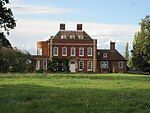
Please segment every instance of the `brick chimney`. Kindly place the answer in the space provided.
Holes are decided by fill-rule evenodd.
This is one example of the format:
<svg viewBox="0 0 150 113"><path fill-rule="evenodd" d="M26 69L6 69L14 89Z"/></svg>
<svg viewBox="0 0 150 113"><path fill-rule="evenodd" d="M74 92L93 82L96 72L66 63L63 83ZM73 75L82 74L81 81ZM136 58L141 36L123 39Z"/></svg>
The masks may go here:
<svg viewBox="0 0 150 113"><path fill-rule="evenodd" d="M61 22L60 26L60 30L65 30L65 24L62 24Z"/></svg>
<svg viewBox="0 0 150 113"><path fill-rule="evenodd" d="M112 42L111 40L110 45L110 51L115 51L115 42Z"/></svg>
<svg viewBox="0 0 150 113"><path fill-rule="evenodd" d="M77 30L82 30L82 24L77 24Z"/></svg>

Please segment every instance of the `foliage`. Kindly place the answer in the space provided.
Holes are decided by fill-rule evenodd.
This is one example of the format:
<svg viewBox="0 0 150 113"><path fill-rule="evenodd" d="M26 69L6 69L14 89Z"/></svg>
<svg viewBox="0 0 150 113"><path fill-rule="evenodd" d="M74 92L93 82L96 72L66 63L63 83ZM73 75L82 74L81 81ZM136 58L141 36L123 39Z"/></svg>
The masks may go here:
<svg viewBox="0 0 150 113"><path fill-rule="evenodd" d="M13 14L10 8L6 7L7 4L9 4L9 0L0 0L0 26L2 29L3 27L5 31L9 32L9 30L14 28L16 25L13 15Z"/></svg>
<svg viewBox="0 0 150 113"><path fill-rule="evenodd" d="M31 56L28 52L19 50L16 48L12 49L10 48L6 48L2 47L0 50L0 72L32 72L33 69L35 64L33 60L32 62L32 58Z"/></svg>
<svg viewBox="0 0 150 113"><path fill-rule="evenodd" d="M53 58L51 62L50 60L48 63L48 70L52 71L53 72L65 72L69 71L69 61L67 59L63 58Z"/></svg>
<svg viewBox="0 0 150 113"><path fill-rule="evenodd" d="M4 34L5 33L0 33L0 49L1 47L12 48L11 44L10 43L6 38Z"/></svg>
<svg viewBox="0 0 150 113"><path fill-rule="evenodd" d="M146 71L150 72L150 16L146 16L145 18L141 20L140 26L141 28L139 32L135 34L134 39L133 45L132 56L132 61L135 68L140 70L142 71Z"/></svg>
<svg viewBox="0 0 150 113"><path fill-rule="evenodd" d="M125 50L125 59L128 60L129 60L129 52L128 47L129 49L129 45L130 44L126 43Z"/></svg>
<svg viewBox="0 0 150 113"><path fill-rule="evenodd" d="M150 76L138 75L116 74L49 74L51 75L43 74L1 74L0 77L0 112L3 113L150 113L150 97L149 99L150 91Z"/></svg>

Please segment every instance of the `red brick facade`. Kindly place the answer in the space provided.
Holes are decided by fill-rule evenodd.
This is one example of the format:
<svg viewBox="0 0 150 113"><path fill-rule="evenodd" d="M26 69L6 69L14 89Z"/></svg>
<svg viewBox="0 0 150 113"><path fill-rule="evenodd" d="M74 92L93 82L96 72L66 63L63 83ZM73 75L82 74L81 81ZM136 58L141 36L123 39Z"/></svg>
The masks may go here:
<svg viewBox="0 0 150 113"><path fill-rule="evenodd" d="M77 24L77 30L75 31L71 31L65 30L65 24L60 24L60 31L55 35L57 36L52 37L47 41L41 41L37 42L37 56L34 56L34 58L37 62L37 65L41 65L36 67L37 71L39 68L41 69L48 70L46 69L45 69L46 65L45 61L52 60L52 58L57 58L61 59L64 58L69 60L70 71L74 72L73 71L75 67L75 72L98 72L102 73L113 72L126 72L126 61L115 49L115 43L111 43L110 48L111 49L106 51L107 55L109 53L108 57L106 59L100 58L102 57L101 54L105 51L97 50L97 40L91 38L86 32L82 30L82 24ZM104 61L108 61L108 67L104 68L101 68L101 61ZM123 66L122 68L118 68L116 62L118 62L121 61L123 62ZM112 53L113 54L117 56L112 56L113 57L119 57L114 60L110 58ZM113 53L109 51L113 51L115 53ZM74 62L74 65L71 63ZM44 63L40 63L43 62L44 60ZM75 66L73 68L72 67L72 66ZM42 66L43 64L44 68Z"/></svg>

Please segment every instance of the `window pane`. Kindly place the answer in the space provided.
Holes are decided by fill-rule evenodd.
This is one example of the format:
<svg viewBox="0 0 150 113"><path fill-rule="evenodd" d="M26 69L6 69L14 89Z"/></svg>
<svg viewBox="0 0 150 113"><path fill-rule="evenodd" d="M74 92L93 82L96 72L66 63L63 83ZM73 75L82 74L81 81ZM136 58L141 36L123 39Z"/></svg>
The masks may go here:
<svg viewBox="0 0 150 113"><path fill-rule="evenodd" d="M80 48L79 49L79 56L84 56L84 48L82 47Z"/></svg>
<svg viewBox="0 0 150 113"><path fill-rule="evenodd" d="M62 49L62 56L67 56L67 49L68 48L64 47Z"/></svg>
<svg viewBox="0 0 150 113"><path fill-rule="evenodd" d="M88 71L92 71L92 61L88 61L87 64L87 69Z"/></svg>
<svg viewBox="0 0 150 113"><path fill-rule="evenodd" d="M92 47L88 47L90 48L87 48L87 56L92 56Z"/></svg>
<svg viewBox="0 0 150 113"><path fill-rule="evenodd" d="M71 56L75 56L75 47L71 47Z"/></svg>
<svg viewBox="0 0 150 113"><path fill-rule="evenodd" d="M58 47L53 47L53 54L54 56L58 56Z"/></svg>
<svg viewBox="0 0 150 113"><path fill-rule="evenodd" d="M79 71L82 71L84 68L84 62L83 61L79 61Z"/></svg>

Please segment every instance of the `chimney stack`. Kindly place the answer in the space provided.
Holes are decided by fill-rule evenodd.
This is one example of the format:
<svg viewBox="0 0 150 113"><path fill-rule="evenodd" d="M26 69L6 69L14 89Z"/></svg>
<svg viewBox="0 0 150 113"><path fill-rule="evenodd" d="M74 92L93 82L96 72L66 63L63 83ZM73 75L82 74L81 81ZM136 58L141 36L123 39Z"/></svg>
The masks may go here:
<svg viewBox="0 0 150 113"><path fill-rule="evenodd" d="M110 45L110 51L115 51L115 42L112 42L111 40Z"/></svg>
<svg viewBox="0 0 150 113"><path fill-rule="evenodd" d="M65 24L62 24L61 22L60 26L60 30L65 30Z"/></svg>
<svg viewBox="0 0 150 113"><path fill-rule="evenodd" d="M77 24L77 30L82 30L82 24Z"/></svg>

